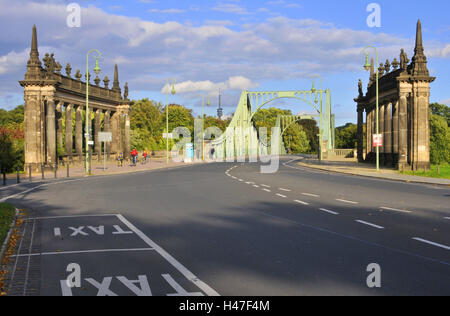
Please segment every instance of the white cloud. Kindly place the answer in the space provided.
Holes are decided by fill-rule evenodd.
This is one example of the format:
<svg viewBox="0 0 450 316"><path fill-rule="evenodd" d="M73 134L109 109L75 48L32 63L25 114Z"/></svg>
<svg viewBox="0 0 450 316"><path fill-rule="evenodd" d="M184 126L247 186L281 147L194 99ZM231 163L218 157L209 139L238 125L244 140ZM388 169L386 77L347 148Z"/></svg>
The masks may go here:
<svg viewBox="0 0 450 316"><path fill-rule="evenodd" d="M175 84L175 89L177 94L186 94L198 92L203 92L212 95L217 95L219 90L219 89L223 91L228 90L242 90L255 88L259 85L253 82L249 79L242 76L231 76L227 81L223 82L215 83L209 80L195 82L191 80ZM161 91L161 93L170 93L172 86L166 84Z"/></svg>

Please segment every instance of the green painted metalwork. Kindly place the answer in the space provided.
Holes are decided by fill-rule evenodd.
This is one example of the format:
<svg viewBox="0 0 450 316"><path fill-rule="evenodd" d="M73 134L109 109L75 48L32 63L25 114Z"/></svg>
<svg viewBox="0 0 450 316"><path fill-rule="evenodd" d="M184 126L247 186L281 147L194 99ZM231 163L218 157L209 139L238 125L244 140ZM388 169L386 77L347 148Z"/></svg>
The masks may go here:
<svg viewBox="0 0 450 316"><path fill-rule="evenodd" d="M282 140L282 136L291 125L303 119L312 119L318 116L320 133L323 145L328 150L334 149L334 122L332 122L334 116L331 112L331 92L329 89L325 90L317 90L314 88L310 90L278 91L264 91L254 92L246 90L242 92L238 105L231 122L226 131L223 135L211 142L215 149L216 158L225 158L229 161L233 161L237 157L254 157L258 155L267 155L271 152L266 139L256 128L254 122L254 116L261 109L268 104L277 100L285 98L296 99L309 105L319 114L306 116L291 115L281 116L277 117L276 128L280 129L279 140L282 155L285 151Z"/></svg>

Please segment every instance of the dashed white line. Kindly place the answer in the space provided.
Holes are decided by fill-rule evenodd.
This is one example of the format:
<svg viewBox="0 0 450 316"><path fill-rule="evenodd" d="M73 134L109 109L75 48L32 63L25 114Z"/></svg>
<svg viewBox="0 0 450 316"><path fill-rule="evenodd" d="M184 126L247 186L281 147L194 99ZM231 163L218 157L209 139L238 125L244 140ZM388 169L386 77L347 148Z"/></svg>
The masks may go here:
<svg viewBox="0 0 450 316"><path fill-rule="evenodd" d="M269 185L261 184L262 187L271 188Z"/></svg>
<svg viewBox="0 0 450 316"><path fill-rule="evenodd" d="M262 189L262 190L270 193L271 191L272 190L266 189Z"/></svg>
<svg viewBox="0 0 450 316"><path fill-rule="evenodd" d="M411 239L421 242L438 247L448 250L450 250L450 247L448 246L443 245L438 243L432 242L421 238L417 238L418 237L414 238Z"/></svg>
<svg viewBox="0 0 450 316"><path fill-rule="evenodd" d="M280 191L291 192L291 190L290 189L280 188L279 189Z"/></svg>
<svg viewBox="0 0 450 316"><path fill-rule="evenodd" d="M321 208L318 210L334 215L339 215L339 213L337 212L332 211L327 209Z"/></svg>
<svg viewBox="0 0 450 316"><path fill-rule="evenodd" d="M344 203L353 204L359 204L359 202L357 202L346 200L340 199L336 199L336 201L339 201Z"/></svg>
<svg viewBox="0 0 450 316"><path fill-rule="evenodd" d="M304 205L309 205L309 203L299 200L294 200L294 202Z"/></svg>
<svg viewBox="0 0 450 316"><path fill-rule="evenodd" d="M377 225L364 221L360 220L356 220L356 222L366 225L379 229L384 229L384 227Z"/></svg>
<svg viewBox="0 0 450 316"><path fill-rule="evenodd" d="M276 195L283 198L287 198L287 196L277 193Z"/></svg>
<svg viewBox="0 0 450 316"><path fill-rule="evenodd" d="M252 185L256 183L253 182L246 182L246 184Z"/></svg>
<svg viewBox="0 0 450 316"><path fill-rule="evenodd" d="M410 211L397 209L388 207L380 207L380 209L385 210L398 212L407 213L413 213Z"/></svg>
<svg viewBox="0 0 450 316"><path fill-rule="evenodd" d="M54 233L55 237L61 237L61 229L57 227L58 228L54 228Z"/></svg>
<svg viewBox="0 0 450 316"><path fill-rule="evenodd" d="M450 217L444 217L444 219L450 220Z"/></svg>
<svg viewBox="0 0 450 316"><path fill-rule="evenodd" d="M261 187L257 185L253 185L253 187L257 188Z"/></svg>
<svg viewBox="0 0 450 316"><path fill-rule="evenodd" d="M303 193L301 194L305 196L316 197L320 197L320 195L313 194L309 193Z"/></svg>

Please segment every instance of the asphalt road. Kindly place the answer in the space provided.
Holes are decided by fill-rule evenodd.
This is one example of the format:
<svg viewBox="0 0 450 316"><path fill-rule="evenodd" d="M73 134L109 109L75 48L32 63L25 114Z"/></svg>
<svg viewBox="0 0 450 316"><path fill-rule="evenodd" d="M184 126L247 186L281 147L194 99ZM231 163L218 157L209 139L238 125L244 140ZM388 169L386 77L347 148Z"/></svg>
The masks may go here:
<svg viewBox="0 0 450 316"><path fill-rule="evenodd" d="M284 159L277 174L260 174L260 164L224 163L192 166L171 170L54 182L43 186L37 183L28 185L26 194L22 186L0 191L0 199L16 194L9 201L29 211L29 218L22 227L24 238L20 245L19 256L12 258L13 279L9 294L14 295L227 295L235 296L274 295L450 295L450 188L406 183L335 174L302 168ZM81 267L81 288L68 288L65 281L70 272L65 271L70 263ZM366 268L374 262L381 268L381 288L369 288L366 281L370 273Z"/></svg>

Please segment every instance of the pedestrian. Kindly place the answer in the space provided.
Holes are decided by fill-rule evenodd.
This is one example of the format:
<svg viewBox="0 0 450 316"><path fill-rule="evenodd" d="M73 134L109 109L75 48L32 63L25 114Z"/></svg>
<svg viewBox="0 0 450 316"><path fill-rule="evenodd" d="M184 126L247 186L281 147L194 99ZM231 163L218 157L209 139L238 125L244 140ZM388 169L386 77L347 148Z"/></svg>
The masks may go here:
<svg viewBox="0 0 450 316"><path fill-rule="evenodd" d="M124 158L123 153L120 153L117 159L118 161L118 165L119 167L123 167Z"/></svg>
<svg viewBox="0 0 450 316"><path fill-rule="evenodd" d="M133 164L135 167L137 163L137 159L138 153L136 149L133 149L132 153L131 151L131 155L133 160Z"/></svg>

